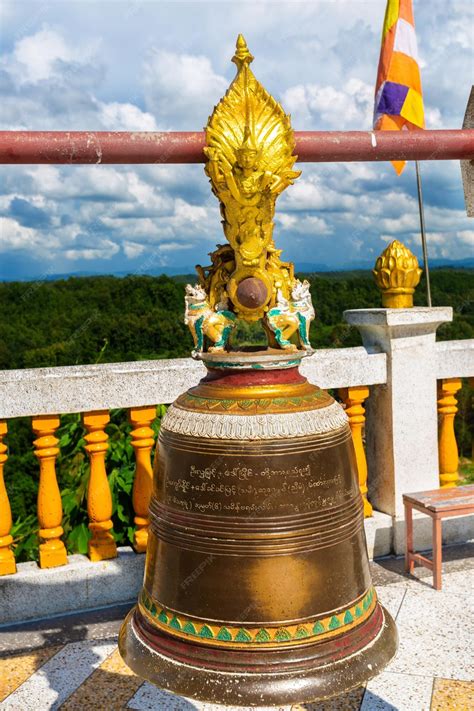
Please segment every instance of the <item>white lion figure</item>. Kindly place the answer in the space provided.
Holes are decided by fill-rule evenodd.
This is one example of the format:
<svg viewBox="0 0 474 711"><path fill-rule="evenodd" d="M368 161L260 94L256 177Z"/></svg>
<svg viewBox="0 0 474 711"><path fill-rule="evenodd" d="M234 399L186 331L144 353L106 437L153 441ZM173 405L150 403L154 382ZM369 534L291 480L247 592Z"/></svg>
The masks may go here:
<svg viewBox="0 0 474 711"><path fill-rule="evenodd" d="M309 339L309 333L311 321L315 318L315 311L312 302L310 291L310 284L306 279L302 282L295 280L291 295L291 306L298 316L299 322L298 328L300 341L305 350L311 350L311 345Z"/></svg>
<svg viewBox="0 0 474 711"><path fill-rule="evenodd" d="M297 350L297 346L290 341L291 336L297 331L299 340L304 350L311 350L309 335L310 324L315 315L310 293L310 284L306 279L303 283L295 279L289 301L284 297L280 289L277 293L277 303L266 315L266 324L273 333L278 344L282 349L292 351Z"/></svg>
<svg viewBox="0 0 474 711"><path fill-rule="evenodd" d="M214 345L209 347L209 352L223 352L231 332L236 324L236 316L228 310L228 303L226 299L220 301L215 312L210 306L203 286L187 284L185 288L185 302L186 308L184 322L190 329L194 342L195 347L193 355L203 352L205 347L204 340L205 335Z"/></svg>

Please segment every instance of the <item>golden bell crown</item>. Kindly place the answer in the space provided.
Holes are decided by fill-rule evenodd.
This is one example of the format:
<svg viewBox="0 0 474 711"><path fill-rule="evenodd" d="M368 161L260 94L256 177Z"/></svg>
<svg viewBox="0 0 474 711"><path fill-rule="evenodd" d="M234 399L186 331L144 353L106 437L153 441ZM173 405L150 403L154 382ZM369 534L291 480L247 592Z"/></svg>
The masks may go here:
<svg viewBox="0 0 474 711"><path fill-rule="evenodd" d="M416 257L405 245L397 240L393 240L377 259L373 273L376 283L382 294L382 305L386 308L413 308L413 295L416 287L419 283L422 272Z"/></svg>

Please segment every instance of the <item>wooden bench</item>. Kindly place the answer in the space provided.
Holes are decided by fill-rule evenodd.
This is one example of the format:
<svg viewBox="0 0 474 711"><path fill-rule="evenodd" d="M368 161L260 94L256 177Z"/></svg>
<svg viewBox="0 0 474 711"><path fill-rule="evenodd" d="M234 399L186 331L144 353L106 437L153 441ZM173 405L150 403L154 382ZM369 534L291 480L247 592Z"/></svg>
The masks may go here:
<svg viewBox="0 0 474 711"><path fill-rule="evenodd" d="M405 508L406 538L405 568L408 573L413 573L415 561L433 571L433 585L436 590L440 590L442 586L442 518L464 515L474 513L474 485L438 489L434 490L402 495ZM433 556L431 560L413 550L413 520L412 516L413 508L431 517L433 522L432 537Z"/></svg>

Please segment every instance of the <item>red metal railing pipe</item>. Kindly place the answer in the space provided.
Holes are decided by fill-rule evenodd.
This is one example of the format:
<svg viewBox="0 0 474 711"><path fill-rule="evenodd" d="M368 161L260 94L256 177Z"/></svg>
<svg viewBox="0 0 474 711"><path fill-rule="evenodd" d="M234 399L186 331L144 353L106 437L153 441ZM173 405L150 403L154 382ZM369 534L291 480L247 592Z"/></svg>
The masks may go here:
<svg viewBox="0 0 474 711"><path fill-rule="evenodd" d="M90 164L94 163L119 164L201 163L205 160L203 149L205 142L204 132L92 132L82 131L72 132L38 131L0 131L0 163L9 164ZM474 159L474 129L457 130L434 130L358 132L354 131L338 132L295 132L298 162L337 162L360 161L417 160Z"/></svg>

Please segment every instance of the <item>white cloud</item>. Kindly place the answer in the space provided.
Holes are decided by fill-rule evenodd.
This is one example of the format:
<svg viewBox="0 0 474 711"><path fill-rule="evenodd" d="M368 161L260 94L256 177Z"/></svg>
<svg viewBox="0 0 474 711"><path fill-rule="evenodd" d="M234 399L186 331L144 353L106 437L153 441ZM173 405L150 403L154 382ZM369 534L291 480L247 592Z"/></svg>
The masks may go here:
<svg viewBox="0 0 474 711"><path fill-rule="evenodd" d="M205 207L193 205L189 204L182 200L178 199L176 202L175 211L176 218L180 221L195 224L207 218L207 211Z"/></svg>
<svg viewBox="0 0 474 711"><path fill-rule="evenodd" d="M194 245L190 242L186 243L172 242L168 242L162 244L157 247L162 252L172 252L176 250L183 250L192 248Z"/></svg>
<svg viewBox="0 0 474 711"><path fill-rule="evenodd" d="M10 218L0 217L0 251L5 252L11 249L25 248L27 246L33 246L38 243L38 239L36 230L20 225L17 221Z"/></svg>
<svg viewBox="0 0 474 711"><path fill-rule="evenodd" d="M332 230L328 225L325 219L314 215L297 216L286 213L276 213L276 222L280 224L283 230L287 230L291 234L297 234L317 237L331 234Z"/></svg>
<svg viewBox="0 0 474 711"><path fill-rule="evenodd" d="M80 45L73 45L67 42L61 33L43 24L43 27L36 33L22 38L17 41L10 57L3 63L20 84L27 83L36 83L40 81L49 79L61 72L60 63L84 65L90 62L97 52L99 45L97 40L85 42Z"/></svg>
<svg viewBox="0 0 474 711"><path fill-rule="evenodd" d="M474 250L474 230L462 230L457 232L457 236L461 241L462 242L468 246L472 247Z"/></svg>
<svg viewBox="0 0 474 711"><path fill-rule="evenodd" d="M214 71L210 61L206 56L198 55L180 54L163 50L152 50L144 66L143 83L147 105L166 130L182 128L186 130L200 130L205 123L214 106L227 89L228 82Z"/></svg>
<svg viewBox="0 0 474 711"><path fill-rule="evenodd" d="M125 254L127 258L131 259L135 258L141 254L145 251L145 245L134 242L124 241L123 245L123 249Z"/></svg>
<svg viewBox="0 0 474 711"><path fill-rule="evenodd" d="M110 240L100 240L96 247L71 249L67 249L64 253L64 256L68 259L73 261L83 259L89 261L97 259L111 259L120 249L119 245Z"/></svg>
<svg viewBox="0 0 474 711"><path fill-rule="evenodd" d="M315 128L337 129L370 127L373 110L373 87L356 78L351 78L339 88L317 84L299 84L286 90L282 98L283 104L292 116L294 126L300 130L304 127Z"/></svg>
<svg viewBox="0 0 474 711"><path fill-rule="evenodd" d="M106 130L115 131L157 131L158 129L155 119L150 113L141 111L137 106L129 103L121 103L115 102L105 103L99 102L99 118Z"/></svg>
<svg viewBox="0 0 474 711"><path fill-rule="evenodd" d="M291 189L284 193L279 203L281 209L298 211L336 209L338 210L349 209L354 209L357 204L357 200L354 196L342 193L332 189L328 186L327 181L316 172L312 172L307 176L302 176L294 185Z"/></svg>

